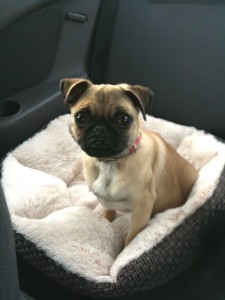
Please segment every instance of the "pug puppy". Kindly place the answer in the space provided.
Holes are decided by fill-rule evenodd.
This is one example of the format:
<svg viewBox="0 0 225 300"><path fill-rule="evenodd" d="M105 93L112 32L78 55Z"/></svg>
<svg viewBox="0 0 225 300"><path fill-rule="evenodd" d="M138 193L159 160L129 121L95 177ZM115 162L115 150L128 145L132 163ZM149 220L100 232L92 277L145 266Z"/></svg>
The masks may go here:
<svg viewBox="0 0 225 300"><path fill-rule="evenodd" d="M116 210L123 212L132 212L131 223L125 242L125 246L149 223L149 219L156 214L170 208L181 206L186 200L198 176L198 172L190 163L177 153L175 149L156 133L145 130L140 126L139 111L146 121L146 110L152 99L153 93L149 88L137 85L120 84L116 85L105 84L97 85L86 79L62 79L60 83L65 103L69 104L73 120L71 127L71 131L74 138L84 152L84 175L87 183L105 209L104 216L110 221L114 220Z"/></svg>

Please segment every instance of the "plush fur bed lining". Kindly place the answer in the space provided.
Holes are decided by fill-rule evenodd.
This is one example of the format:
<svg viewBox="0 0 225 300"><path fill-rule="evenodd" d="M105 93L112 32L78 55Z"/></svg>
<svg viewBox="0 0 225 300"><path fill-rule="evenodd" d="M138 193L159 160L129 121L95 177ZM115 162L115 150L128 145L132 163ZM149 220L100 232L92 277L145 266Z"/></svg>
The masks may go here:
<svg viewBox="0 0 225 300"><path fill-rule="evenodd" d="M144 126L151 130L159 133L199 170L199 177L186 203L181 207L169 210L157 215L149 221L149 225L124 249L121 248L128 229L130 220L130 214L118 214L116 219L111 223L97 215L101 208L93 194L89 192L82 176L82 154L69 133L70 115L66 115L53 120L48 127L25 142L8 155L3 162L2 183L14 227L17 232L22 234L68 271L95 282L116 282L119 272L132 261L137 258L160 242L164 237L168 235L189 216L191 215L209 199L216 188L225 163L225 146L213 136L189 127L179 125L149 116Z"/></svg>

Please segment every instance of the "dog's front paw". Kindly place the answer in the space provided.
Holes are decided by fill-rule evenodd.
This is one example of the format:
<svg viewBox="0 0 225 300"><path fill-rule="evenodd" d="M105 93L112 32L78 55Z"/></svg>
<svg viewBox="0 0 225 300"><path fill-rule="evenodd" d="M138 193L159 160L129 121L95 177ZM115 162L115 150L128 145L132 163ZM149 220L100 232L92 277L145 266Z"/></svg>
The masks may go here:
<svg viewBox="0 0 225 300"><path fill-rule="evenodd" d="M111 222L115 219L116 213L116 211L114 210L105 210L103 211L102 211L100 215L106 219Z"/></svg>

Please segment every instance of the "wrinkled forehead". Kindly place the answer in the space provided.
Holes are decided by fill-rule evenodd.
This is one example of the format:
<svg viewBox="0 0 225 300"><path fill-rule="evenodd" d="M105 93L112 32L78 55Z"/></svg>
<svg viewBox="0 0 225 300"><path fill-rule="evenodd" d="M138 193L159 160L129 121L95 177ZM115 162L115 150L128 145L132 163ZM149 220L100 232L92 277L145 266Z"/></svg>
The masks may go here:
<svg viewBox="0 0 225 300"><path fill-rule="evenodd" d="M98 115L102 114L111 116L118 111L123 111L128 113L132 115L135 114L135 109L132 104L130 100L123 91L123 90L120 86L116 86L107 84L108 85L94 85L90 87L80 99L77 104L71 109L73 114L74 113L81 110L89 109L93 115Z"/></svg>

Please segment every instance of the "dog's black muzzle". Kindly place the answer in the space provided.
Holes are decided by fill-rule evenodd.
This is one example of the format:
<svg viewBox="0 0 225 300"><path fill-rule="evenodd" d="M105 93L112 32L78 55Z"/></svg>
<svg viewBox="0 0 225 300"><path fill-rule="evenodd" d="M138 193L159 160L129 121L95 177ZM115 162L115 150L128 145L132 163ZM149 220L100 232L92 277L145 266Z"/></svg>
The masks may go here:
<svg viewBox="0 0 225 300"><path fill-rule="evenodd" d="M126 143L124 139L122 138L120 133L107 126L103 124L97 124L86 132L80 144L82 149L90 156L100 158L105 158L112 157L120 153L125 149Z"/></svg>

